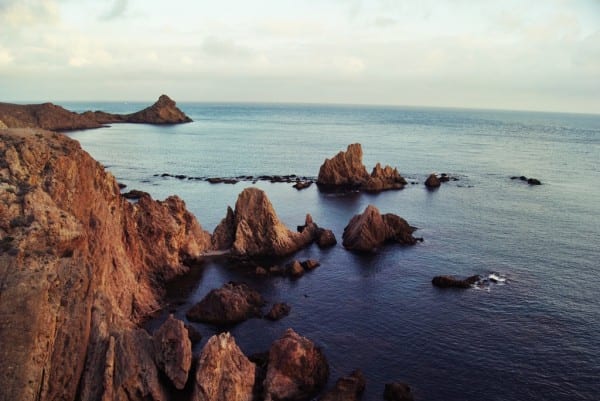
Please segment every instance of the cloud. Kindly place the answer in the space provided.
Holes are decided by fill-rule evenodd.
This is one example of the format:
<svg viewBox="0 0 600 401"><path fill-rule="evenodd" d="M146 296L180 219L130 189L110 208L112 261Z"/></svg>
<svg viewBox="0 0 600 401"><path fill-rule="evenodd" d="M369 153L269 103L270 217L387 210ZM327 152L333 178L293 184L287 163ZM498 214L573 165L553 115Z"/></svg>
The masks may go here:
<svg viewBox="0 0 600 401"><path fill-rule="evenodd" d="M375 18L374 25L378 27L382 27L383 28L393 26L398 24L398 22L395 18L385 17L380 16Z"/></svg>
<svg viewBox="0 0 600 401"><path fill-rule="evenodd" d="M128 0L115 0L113 5L111 9L105 14L99 18L104 21L109 21L121 17L127 11L128 5Z"/></svg>
<svg viewBox="0 0 600 401"><path fill-rule="evenodd" d="M236 57L246 57L250 56L252 52L247 48L236 44L233 40L212 36L207 36L203 42L201 48L204 53L209 56L221 58Z"/></svg>
<svg viewBox="0 0 600 401"><path fill-rule="evenodd" d="M0 48L0 66L10 64L13 62L14 58L10 51Z"/></svg>
<svg viewBox="0 0 600 401"><path fill-rule="evenodd" d="M30 26L40 24L51 24L59 21L59 8L55 0L46 0L42 1L30 0L0 0L0 24L7 26L19 27L25 25Z"/></svg>

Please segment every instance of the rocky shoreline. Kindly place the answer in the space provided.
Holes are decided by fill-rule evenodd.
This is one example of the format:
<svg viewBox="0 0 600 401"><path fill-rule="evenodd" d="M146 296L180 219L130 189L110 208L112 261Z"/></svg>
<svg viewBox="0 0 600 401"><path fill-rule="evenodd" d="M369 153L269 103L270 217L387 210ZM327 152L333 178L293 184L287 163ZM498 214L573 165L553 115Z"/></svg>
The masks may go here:
<svg viewBox="0 0 600 401"><path fill-rule="evenodd" d="M322 393L322 400L359 400L367 382L359 370L341 378L326 392L322 392L328 381L329 369L324 352L311 341L289 328L262 358L246 357L228 332L210 337L199 356L192 356L193 327L171 316L152 334L139 327L143 321L165 305L165 284L209 255L224 255L258 277L286 276L295 281L321 264L316 260L294 260L285 265L261 266L260 258L284 258L315 243L323 248L337 245L335 232L317 225L309 214L293 232L280 221L264 190L246 187L212 234L206 231L176 195L159 202L143 191L120 192L124 188L74 141L61 134L37 128L22 128L37 124L59 130L89 128L115 122L176 123L189 121L164 94L155 105L134 114L120 117L101 112L72 113L53 105L20 106L0 104L0 119L8 123L0 127L0 295L0 337L3 343L0 353L6 367L0 378L4 400L170 400L173 393L191 387L188 400L307 400ZM403 188L407 182L394 168L377 164L370 175L362 163L362 145L354 144L322 164L317 178L293 175L224 178L190 177L183 175L155 174L160 177L231 184L240 181L263 181L293 183L298 190L315 183L321 191L358 191L375 192ZM202 322L225 329L250 318L285 319L294 306L275 301L265 315L266 302L259 293L242 283L229 283L211 291L185 314L188 320ZM424 239L412 236L416 228L394 213L383 214L371 204L363 212L351 218L342 234L342 247L351 252L373 253L390 244L413 245ZM469 288L482 280L478 275L463 280L440 275L431 281L435 287ZM410 387L403 383L388 383L383 396L387 400L413 400ZM424 185L433 189L455 177L431 174Z"/></svg>

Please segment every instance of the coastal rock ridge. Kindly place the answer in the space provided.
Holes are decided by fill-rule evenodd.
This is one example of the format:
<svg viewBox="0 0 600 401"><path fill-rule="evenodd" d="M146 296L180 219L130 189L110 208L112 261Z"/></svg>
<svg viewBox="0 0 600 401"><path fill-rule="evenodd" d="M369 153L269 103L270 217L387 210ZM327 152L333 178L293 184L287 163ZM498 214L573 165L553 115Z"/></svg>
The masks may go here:
<svg viewBox="0 0 600 401"><path fill-rule="evenodd" d="M166 399L164 385L157 374L161 368L180 385L185 380L174 367L180 360L183 371L187 369L185 352L171 360L169 349L157 365L152 337L138 326L142 319L161 307L166 281L188 271L187 263L196 259L210 247L210 234L204 230L179 197L171 197L159 203L146 194L135 205L122 197L117 183L113 176L81 149L79 143L63 135L37 129L2 129L0 133L0 282L2 301L0 305L0 356L6 368L0 378L3 400L83 400Z"/></svg>
<svg viewBox="0 0 600 401"><path fill-rule="evenodd" d="M0 103L0 118L8 128L41 128L54 131L62 131L82 129L99 128L112 123L175 124L193 121L177 107L175 102L166 95L161 95L157 101L149 107L137 112L129 114L113 114L101 111L87 111L81 114L69 111L62 107L51 103L24 105L5 103Z"/></svg>
<svg viewBox="0 0 600 401"><path fill-rule="evenodd" d="M362 161L363 154L361 144L355 143L348 146L346 151L340 151L337 155L330 159L326 159L320 168L317 180L318 187L325 190L362 190L372 192L376 192L393 189L402 189L407 183L405 179L401 176L397 169L387 165L383 168L378 162L369 175Z"/></svg>

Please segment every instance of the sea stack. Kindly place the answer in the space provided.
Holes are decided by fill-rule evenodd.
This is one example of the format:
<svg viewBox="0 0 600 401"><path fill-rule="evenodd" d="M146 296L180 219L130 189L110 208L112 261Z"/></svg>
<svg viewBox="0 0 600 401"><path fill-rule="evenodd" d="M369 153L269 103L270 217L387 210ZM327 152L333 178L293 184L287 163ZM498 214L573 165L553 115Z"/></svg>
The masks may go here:
<svg viewBox="0 0 600 401"><path fill-rule="evenodd" d="M357 143L348 146L346 151L341 151L331 159L326 159L320 168L317 183L320 189L327 190L362 190L372 192L378 192L393 189L402 189L407 183L405 179L399 174L398 170L389 166L382 167L378 162L369 175L362 161L363 154L361 144Z"/></svg>
<svg viewBox="0 0 600 401"><path fill-rule="evenodd" d="M228 208L226 216L215 229L213 237L213 247L217 250L230 250L232 255L244 257L269 256L283 256L291 254L309 245L316 240L321 232L319 227L313 222L311 216L307 215L301 232L291 232L279 219L272 205L264 191L257 188L246 188L239 195L234 210Z"/></svg>

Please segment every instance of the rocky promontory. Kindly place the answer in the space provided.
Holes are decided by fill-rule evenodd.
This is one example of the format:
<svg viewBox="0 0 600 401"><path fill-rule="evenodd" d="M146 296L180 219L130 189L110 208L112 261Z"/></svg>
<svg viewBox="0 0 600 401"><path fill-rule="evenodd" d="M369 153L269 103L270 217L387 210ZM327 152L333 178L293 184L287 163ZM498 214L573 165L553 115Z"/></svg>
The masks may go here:
<svg viewBox="0 0 600 401"><path fill-rule="evenodd" d="M87 111L81 114L69 111L62 107L51 103L24 105L5 103L0 103L0 119L9 128L40 128L55 131L63 131L83 129L99 128L112 123L175 124L193 121L177 107L175 102L166 95L161 95L157 101L149 107L137 112L129 114L113 114L100 111Z"/></svg>
<svg viewBox="0 0 600 401"><path fill-rule="evenodd" d="M226 216L215 229L212 239L214 250L229 250L232 255L244 257L271 256L283 256L291 254L309 245L316 240L322 231L312 220L311 216L307 214L305 223L301 228L301 232L292 232L280 221L272 205L264 191L257 188L246 188L239 194L234 210L228 207Z"/></svg>
<svg viewBox="0 0 600 401"><path fill-rule="evenodd" d="M369 205L362 214L355 215L344 229L343 236L343 246L347 249L362 252L372 252L376 250L387 242L396 242L402 244L413 245L419 240L411 234L417 229L411 226L402 218L394 214L389 213L382 215L375 206Z"/></svg>
<svg viewBox="0 0 600 401"><path fill-rule="evenodd" d="M373 192L394 189L402 189L407 183L405 179L400 175L397 169L389 166L382 167L378 162L369 175L362 161L363 154L361 144L357 143L348 146L346 152L340 151L337 155L330 159L326 159L320 168L317 183L321 189L328 190L361 190Z"/></svg>
<svg viewBox="0 0 600 401"><path fill-rule="evenodd" d="M142 319L161 307L165 281L189 270L185 262L196 259L210 247L210 236L187 210L183 201L175 196L160 203L145 195L134 205L122 197L116 179L84 151L77 142L62 135L36 129L5 130L0 130L0 336L0 357L3 363L0 385L5 400L117 400L166 399L164 385L158 378L152 338L137 325Z"/></svg>

